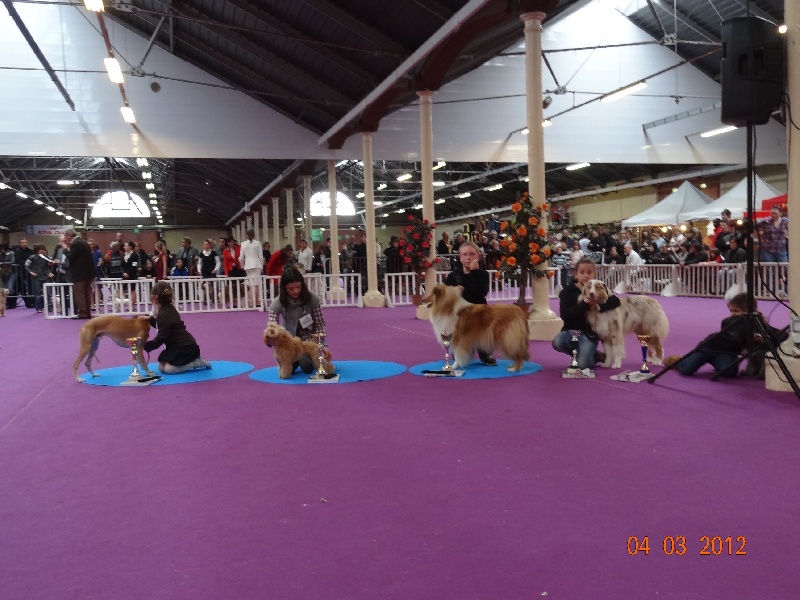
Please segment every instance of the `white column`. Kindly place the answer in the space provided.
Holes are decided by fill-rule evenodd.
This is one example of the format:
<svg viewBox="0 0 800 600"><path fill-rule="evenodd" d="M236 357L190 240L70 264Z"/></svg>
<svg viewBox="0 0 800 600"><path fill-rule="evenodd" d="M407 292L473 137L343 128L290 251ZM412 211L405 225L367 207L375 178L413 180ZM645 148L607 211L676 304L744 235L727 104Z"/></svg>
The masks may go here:
<svg viewBox="0 0 800 600"><path fill-rule="evenodd" d="M271 247L272 252L277 252L282 247L280 238L279 219L279 197L277 196L272 197L272 209L273 219L272 223L273 227L273 240Z"/></svg>
<svg viewBox="0 0 800 600"><path fill-rule="evenodd" d="M423 208L422 217L432 223L435 222L434 207L434 200L432 150L432 99L433 91L417 91L420 101L420 134L421 148L420 152L421 164L420 168L421 174ZM425 277L425 290L430 291L436 284L436 270L432 267L427 270ZM417 306L417 319L428 319L429 310L427 306ZM428 257L432 263L435 258L435 239L433 239Z"/></svg>
<svg viewBox="0 0 800 600"><path fill-rule="evenodd" d="M260 241L259 233L260 229L259 218L259 213L256 209L253 214L252 221L252 228L255 235L254 239Z"/></svg>
<svg viewBox="0 0 800 600"><path fill-rule="evenodd" d="M541 42L542 22L546 15L542 12L528 12L519 15L524 24L526 55L526 106L528 134L527 138L528 156L529 194L535 206L546 202L544 147L543 135L542 78L542 46ZM549 284L547 278L532 276L533 308L529 316L529 339L538 340L550 340L562 329L563 321L550 309L548 296ZM546 211L543 211L541 224L546 230L549 226Z"/></svg>
<svg viewBox="0 0 800 600"><path fill-rule="evenodd" d="M335 164L333 160L328 160L328 188L330 200L330 222L331 244L331 273L334 279L331 283L328 294L331 299L340 299L344 297L346 291L341 288L339 282L340 268L339 255L339 251L337 207L337 184Z"/></svg>
<svg viewBox="0 0 800 600"><path fill-rule="evenodd" d="M378 290L375 224L374 193L372 146L372 132L362 132L362 141L365 205L366 234L367 244L367 291L363 298L363 306L368 307L386 307L385 297Z"/></svg>
<svg viewBox="0 0 800 600"><path fill-rule="evenodd" d="M261 208L261 222L262 228L259 233L261 242L269 241L268 226L268 205L264 204Z"/></svg>
<svg viewBox="0 0 800 600"><path fill-rule="evenodd" d="M304 211L303 211L305 222L305 231L304 236L311 246L308 247L313 247L312 236L312 231L313 225L311 213L311 197L312 193L311 189L311 175L303 175L303 189Z"/></svg>
<svg viewBox="0 0 800 600"><path fill-rule="evenodd" d="M293 200L293 188L286 188L285 191L286 207L287 213L286 234L287 244L291 244L296 250L295 231L295 222Z"/></svg>

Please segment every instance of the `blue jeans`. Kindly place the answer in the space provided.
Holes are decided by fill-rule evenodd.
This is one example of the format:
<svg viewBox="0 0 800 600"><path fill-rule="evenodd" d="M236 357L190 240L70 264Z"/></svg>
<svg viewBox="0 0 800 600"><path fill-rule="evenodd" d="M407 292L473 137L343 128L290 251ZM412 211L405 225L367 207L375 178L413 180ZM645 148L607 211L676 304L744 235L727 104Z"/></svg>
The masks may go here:
<svg viewBox="0 0 800 600"><path fill-rule="evenodd" d="M721 373L721 377L730 378L736 377L738 373L738 368L734 366L738 357L737 353L720 352L716 352L705 350L700 350L687 356L680 361L677 366L678 370L684 375L693 375L703 364L710 364L717 372Z"/></svg>
<svg viewBox="0 0 800 600"><path fill-rule="evenodd" d="M597 363L597 348L598 342L593 341L583 333L580 333L578 340L578 346L577 361L580 369L591 368ZM552 346L557 351L572 356L573 349L575 348L570 331L560 331L552 341Z"/></svg>
<svg viewBox="0 0 800 600"><path fill-rule="evenodd" d="M36 310L43 310L44 305L43 292L43 285L47 281L38 277L31 277L32 288L32 292L34 297L34 306Z"/></svg>

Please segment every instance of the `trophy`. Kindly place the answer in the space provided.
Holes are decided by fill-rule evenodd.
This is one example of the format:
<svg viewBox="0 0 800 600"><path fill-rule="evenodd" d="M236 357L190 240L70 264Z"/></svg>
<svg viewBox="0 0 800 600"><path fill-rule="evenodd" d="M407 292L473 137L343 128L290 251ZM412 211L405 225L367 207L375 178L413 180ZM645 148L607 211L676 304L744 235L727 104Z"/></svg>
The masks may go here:
<svg viewBox="0 0 800 600"><path fill-rule="evenodd" d="M154 374L147 369L147 374L140 373L139 360L141 349L141 338L137 337L126 338L127 344L131 352L133 369L127 380L121 383L122 386L132 386L149 385L162 378Z"/></svg>
<svg viewBox="0 0 800 600"><path fill-rule="evenodd" d="M453 337L453 333L446 333L442 332L441 337L442 341L445 348L445 362L441 370L444 371L451 371L453 367L452 366L449 361L450 356L449 351L449 347Z"/></svg>
<svg viewBox="0 0 800 600"><path fill-rule="evenodd" d="M326 334L323 332L311 334L313 337L318 347L319 353L319 365L316 373L310 376L308 380L309 383L329 383L338 382L339 378L339 375L335 373L328 373L324 366L325 355L324 354L324 350L326 342Z"/></svg>
<svg viewBox="0 0 800 600"><path fill-rule="evenodd" d="M650 372L649 368L646 361L647 357L648 349L648 344L650 340L651 335L641 334L637 334L637 338L638 338L641 345L643 362L641 367L638 373L645 374L649 374Z"/></svg>
<svg viewBox="0 0 800 600"><path fill-rule="evenodd" d="M580 368L577 359L580 331L578 330L570 330L571 337L571 344L573 348L572 353L572 360L569 366L562 374L562 378L583 378L584 374Z"/></svg>

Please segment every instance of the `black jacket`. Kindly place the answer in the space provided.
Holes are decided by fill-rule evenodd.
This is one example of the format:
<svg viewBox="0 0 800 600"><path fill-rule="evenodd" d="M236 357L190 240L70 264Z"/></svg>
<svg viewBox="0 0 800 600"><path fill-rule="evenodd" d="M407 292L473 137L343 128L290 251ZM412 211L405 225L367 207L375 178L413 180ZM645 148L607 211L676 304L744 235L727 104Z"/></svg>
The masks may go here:
<svg viewBox="0 0 800 600"><path fill-rule="evenodd" d="M586 317L591 305L579 299L582 292L574 281L563 289L559 295L560 307L560 315L564 323L561 331L578 330L594 341L599 339L597 335L591 328ZM611 295L605 303L599 306L600 313L617 308L622 304L617 296Z"/></svg>
<svg viewBox="0 0 800 600"><path fill-rule="evenodd" d="M490 276L487 270L481 269L468 273L464 273L459 263L456 268L449 274L445 280L445 285L452 286L463 286L462 298L473 304L487 304L486 297L489 291L490 283Z"/></svg>

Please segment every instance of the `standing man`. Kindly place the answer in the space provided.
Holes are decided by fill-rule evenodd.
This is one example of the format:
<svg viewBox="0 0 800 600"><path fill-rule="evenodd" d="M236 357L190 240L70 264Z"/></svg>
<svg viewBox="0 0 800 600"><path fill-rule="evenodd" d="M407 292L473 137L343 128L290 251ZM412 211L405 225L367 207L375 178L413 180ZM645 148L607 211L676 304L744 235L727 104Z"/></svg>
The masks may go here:
<svg viewBox="0 0 800 600"><path fill-rule="evenodd" d="M311 273L313 268L313 258L314 256L312 251L308 246L307 242L304 238L299 241L299 249L296 255L297 262L302 268L302 273Z"/></svg>
<svg viewBox="0 0 800 600"><path fill-rule="evenodd" d="M71 228L65 231L65 243L69 249L67 256L70 266L70 273L72 278L74 291L74 302L76 314L73 318L82 319L91 319L91 292L93 283L95 279L95 272L91 250L87 242L77 235L76 231Z"/></svg>
<svg viewBox="0 0 800 600"><path fill-rule="evenodd" d="M199 253L196 249L191 246L192 240L188 237L184 237L181 243L181 249L177 254L176 259L179 258L183 260L183 264L189 269L189 275L197 275L197 270L196 266Z"/></svg>
<svg viewBox="0 0 800 600"><path fill-rule="evenodd" d="M245 233L247 238L241 245L240 256L242 267L245 271L248 278L249 292L250 300L253 307L258 306L261 275L264 267L263 258L263 251L260 241L254 239L256 234L252 228Z"/></svg>

